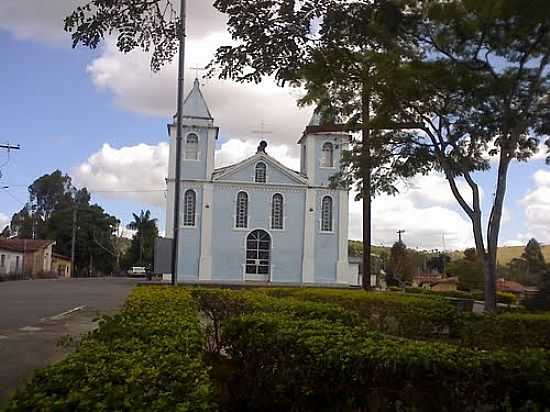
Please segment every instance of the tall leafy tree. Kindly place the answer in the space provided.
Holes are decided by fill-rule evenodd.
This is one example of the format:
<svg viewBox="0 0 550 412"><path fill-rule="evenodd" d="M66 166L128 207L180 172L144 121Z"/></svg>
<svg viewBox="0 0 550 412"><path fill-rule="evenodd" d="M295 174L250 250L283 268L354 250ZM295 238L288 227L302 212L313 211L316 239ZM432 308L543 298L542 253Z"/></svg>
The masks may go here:
<svg viewBox="0 0 550 412"><path fill-rule="evenodd" d="M546 263L541 249L540 244L536 239L532 238L527 244L521 257L525 261L527 270L526 277L528 284L537 284L541 282L543 275L547 269Z"/></svg>
<svg viewBox="0 0 550 412"><path fill-rule="evenodd" d="M110 252L113 248L115 232L120 223L116 217L109 215L98 204L91 204L91 197L86 188L79 189L73 186L70 176L64 175L60 171L56 170L37 179L29 186L29 202L18 212L13 215L11 221L11 231L19 238L28 238L56 240L55 251L70 257L71 252L73 221L73 215L76 211L76 236L75 273L91 275L98 273L111 273L115 267L115 260Z"/></svg>

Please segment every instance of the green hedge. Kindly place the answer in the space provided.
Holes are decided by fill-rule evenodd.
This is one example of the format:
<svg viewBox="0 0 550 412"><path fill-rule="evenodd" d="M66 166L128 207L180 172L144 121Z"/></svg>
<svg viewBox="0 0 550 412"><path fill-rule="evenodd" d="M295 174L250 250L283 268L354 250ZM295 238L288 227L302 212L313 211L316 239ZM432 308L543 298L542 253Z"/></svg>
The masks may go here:
<svg viewBox="0 0 550 412"><path fill-rule="evenodd" d="M123 309L113 317L103 318L98 329L81 340L75 352L62 361L39 371L26 386L19 390L8 404L7 411L158 411L213 411L213 392L206 367L202 360L203 336L199 326L197 308L187 291L160 287L139 287L133 291Z"/></svg>
<svg viewBox="0 0 550 412"><path fill-rule="evenodd" d="M502 313L495 315L474 315L470 316L465 320L461 336L462 344L472 347L484 349L505 348L520 350L526 348L542 348L550 350L550 313L541 313L537 314L523 313Z"/></svg>
<svg viewBox="0 0 550 412"><path fill-rule="evenodd" d="M224 411L354 411L358 410L381 411L415 410L426 411L452 411L545 410L550 407L550 355L545 351L501 352L479 352L439 343L386 338L324 320L299 320L272 313L257 313L227 320L224 327L224 340L227 356L224 360L225 399L221 403Z"/></svg>
<svg viewBox="0 0 550 412"><path fill-rule="evenodd" d="M358 313L372 327L384 333L398 336L411 338L436 337L442 335L454 335L461 327L461 314L453 304L442 297L434 296L422 296L392 293L370 292L346 290L308 288L278 288L276 289L266 289L265 293L275 297L291 297L301 300L337 304L348 310Z"/></svg>
<svg viewBox="0 0 550 412"><path fill-rule="evenodd" d="M283 298L275 298L267 294L265 290L239 290L204 288L191 288L190 292L197 302L199 309L208 321L205 327L208 338L208 351L213 352L219 352L222 347L221 336L221 330L224 321L233 317L248 313L263 312L281 313L301 319L322 319L332 322L337 322L346 325L368 325L356 312L347 310L340 305L329 303L303 301L289 297Z"/></svg>

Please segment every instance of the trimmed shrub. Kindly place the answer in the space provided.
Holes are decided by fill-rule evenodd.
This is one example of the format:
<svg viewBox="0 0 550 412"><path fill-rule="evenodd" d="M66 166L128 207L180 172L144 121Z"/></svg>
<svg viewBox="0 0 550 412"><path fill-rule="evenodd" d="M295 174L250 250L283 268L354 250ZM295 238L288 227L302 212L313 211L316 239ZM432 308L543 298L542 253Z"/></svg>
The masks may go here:
<svg viewBox="0 0 550 412"><path fill-rule="evenodd" d="M454 335L460 328L461 315L454 304L441 297L432 295L426 296L389 293L309 288L293 289L279 288L275 289L265 289L265 293L275 297L291 297L301 300L337 304L348 310L356 312L372 327L384 333L409 338L436 337L442 334Z"/></svg>
<svg viewBox="0 0 550 412"><path fill-rule="evenodd" d="M550 313L540 313L536 314L526 313L502 313L495 315L475 315L468 317L464 324L463 330L461 334L462 344L472 347L484 349L505 348L517 350L521 350L525 348L542 348L550 350Z"/></svg>
<svg viewBox="0 0 550 412"><path fill-rule="evenodd" d="M358 313L347 310L340 305L320 302L301 301L293 298L275 298L270 296L263 290L238 291L228 289L194 288L189 291L197 302L201 312L208 321L205 328L208 338L208 351L213 352L218 352L223 348L221 330L224 320L247 313L266 312L280 313L300 319L322 319L332 322L337 322L347 325L362 325L367 326L367 322L361 319Z"/></svg>
<svg viewBox="0 0 550 412"><path fill-rule="evenodd" d="M225 381L227 398L221 402L224 411L354 411L358 410L381 411L421 410L426 411L459 411L544 410L550 406L550 355L544 351L502 352L478 352L440 343L420 342L402 339L389 339L377 334L368 334L343 325L322 320L299 320L272 313L257 313L227 320L223 329L227 355Z"/></svg>
<svg viewBox="0 0 550 412"><path fill-rule="evenodd" d="M196 306L187 291L160 287L139 287L133 291L121 312L113 317L107 317L102 320L98 329L82 339L75 352L62 361L37 372L30 382L17 392L7 406L6 411L111 411L120 410L143 411L213 411L212 390L207 369L202 360L202 349L204 341L199 325Z"/></svg>

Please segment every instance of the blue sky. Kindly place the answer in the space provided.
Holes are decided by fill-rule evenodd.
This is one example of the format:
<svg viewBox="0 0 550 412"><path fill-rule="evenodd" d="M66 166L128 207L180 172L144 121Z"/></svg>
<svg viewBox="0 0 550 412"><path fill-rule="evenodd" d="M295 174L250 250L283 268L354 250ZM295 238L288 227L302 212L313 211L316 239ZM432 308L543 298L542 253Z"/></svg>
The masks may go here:
<svg viewBox="0 0 550 412"><path fill-rule="evenodd" d="M10 186L0 190L0 226L28 199L27 186L36 178L57 168L71 175L78 186L86 185L93 193L93 199L125 224L139 209L150 209L163 230L164 214L162 192L146 193L141 191L164 188L167 148L166 124L175 109L175 66L171 65L158 74L149 72L148 56L139 52L125 56L118 53L109 40L97 50L73 49L62 29L62 17L78 0L51 0L47 7L38 0L4 0L0 7L0 52L2 56L2 75L0 79L0 141L20 144L23 150L11 152L9 162L1 168L0 186ZM237 161L254 152L259 137L251 132L263 123L271 130L269 152L288 166L297 167L298 148L295 144L311 113L311 109L297 110L295 103L297 92L278 88L270 81L257 85L242 85L214 80L201 81L203 90L221 133L216 157L218 165ZM425 248L442 247L442 235L446 236L447 248L463 247L471 243L471 232L468 221L457 206L441 176L414 179L403 190L403 194L394 198L384 197L375 200L373 226L375 243L390 244L395 240L395 229L407 229L405 239L410 246ZM501 234L501 243L521 243L533 236L544 242L550 242L550 170L540 158L525 164L513 164L510 170L505 216ZM223 21L208 3L200 0L189 0L189 35L187 67L206 65L217 45L228 40ZM360 204L352 203L350 213L350 238L360 238ZM494 173L479 174L486 202L491 199ZM0 151L0 166L8 160L6 151ZM194 71L186 71L190 86Z"/></svg>

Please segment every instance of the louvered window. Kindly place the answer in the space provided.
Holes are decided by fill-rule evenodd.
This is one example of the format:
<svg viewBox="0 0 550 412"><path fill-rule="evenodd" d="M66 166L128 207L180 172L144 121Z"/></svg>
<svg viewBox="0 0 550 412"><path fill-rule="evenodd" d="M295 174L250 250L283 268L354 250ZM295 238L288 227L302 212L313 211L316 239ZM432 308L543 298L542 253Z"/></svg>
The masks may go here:
<svg viewBox="0 0 550 412"><path fill-rule="evenodd" d="M262 162L256 164L255 171L255 182L260 183L265 183L266 181L266 164Z"/></svg>
<svg viewBox="0 0 550 412"><path fill-rule="evenodd" d="M334 166L333 157L333 147L332 143L328 142L327 142L322 145L321 163L320 167L332 167Z"/></svg>
<svg viewBox="0 0 550 412"><path fill-rule="evenodd" d="M237 196L236 211L236 219L235 226L238 228L247 228L248 224L248 197L247 193L240 191Z"/></svg>
<svg viewBox="0 0 550 412"><path fill-rule="evenodd" d="M330 196L326 196L322 199L321 220L321 231L330 232L332 231L333 221L333 209L332 211L333 205L332 199Z"/></svg>
<svg viewBox="0 0 550 412"><path fill-rule="evenodd" d="M283 195L277 193L277 194L273 195L272 202L272 208L271 223L272 229L283 229L284 210L283 199Z"/></svg>
<svg viewBox="0 0 550 412"><path fill-rule="evenodd" d="M195 226L196 212L196 192L190 189L185 192L184 199L184 213L183 226Z"/></svg>
<svg viewBox="0 0 550 412"><path fill-rule="evenodd" d="M185 159L188 160L198 160L198 137L196 134L192 133L188 135L187 134L186 140L185 155Z"/></svg>

